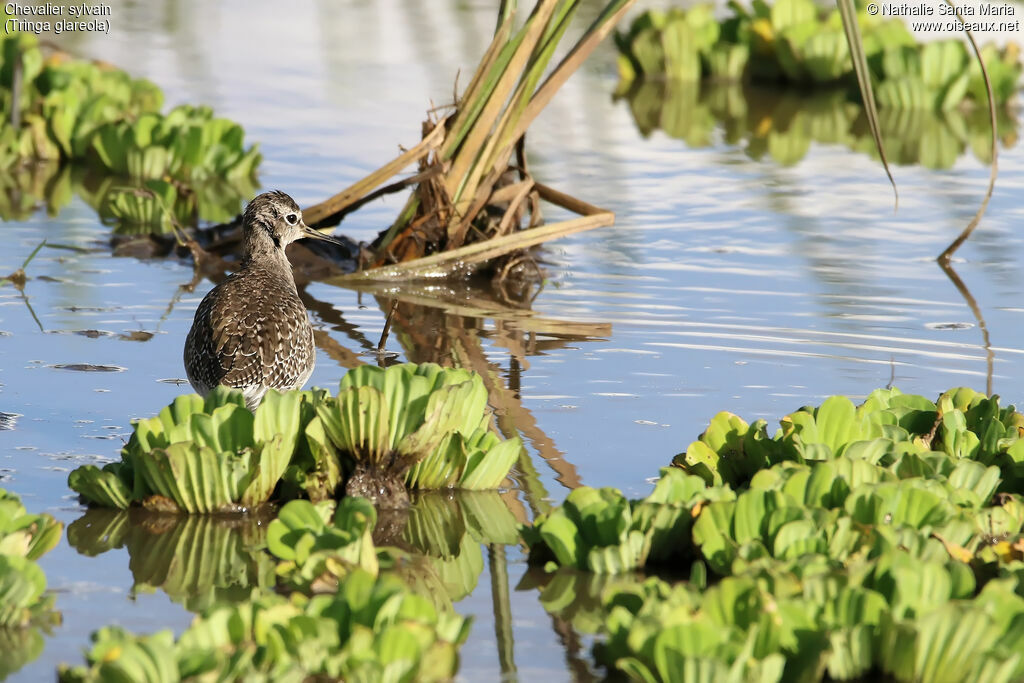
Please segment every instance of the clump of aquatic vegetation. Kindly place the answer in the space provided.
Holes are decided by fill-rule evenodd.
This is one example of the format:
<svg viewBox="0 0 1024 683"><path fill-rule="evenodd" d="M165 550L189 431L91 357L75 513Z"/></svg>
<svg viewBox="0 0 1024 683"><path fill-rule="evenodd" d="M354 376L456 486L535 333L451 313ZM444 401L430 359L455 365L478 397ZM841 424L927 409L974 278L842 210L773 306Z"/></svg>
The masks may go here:
<svg viewBox="0 0 1024 683"><path fill-rule="evenodd" d="M644 79L630 83L627 90L616 95L627 101L639 131L646 136L658 130L695 148L710 147L723 142L740 146L749 158L789 165L799 162L809 153L812 143L840 146L875 157L879 156L860 105L850 100L846 90L831 88L808 93L740 83L692 82ZM982 108L938 112L927 109L890 108L880 110L878 122L888 161L902 165L918 164L931 169L949 169L967 150L986 165L992 161L990 118ZM997 136L1005 148L1017 143L1019 125L1015 111L1001 106L997 111Z"/></svg>
<svg viewBox="0 0 1024 683"><path fill-rule="evenodd" d="M47 580L36 561L57 544L61 536L62 524L49 515L28 513L18 497L0 488L0 680L38 657L43 650L44 642L42 633L60 621L60 614L54 610L54 596L46 593Z"/></svg>
<svg viewBox="0 0 1024 683"><path fill-rule="evenodd" d="M372 538L378 511L368 499L347 496L339 501L290 500L247 550L237 547L221 549L223 539L190 537L199 546L175 551L158 540L161 535L197 524L216 530L215 518L179 517L167 528L150 530L144 559L133 554L133 573L138 560L150 562L149 554L158 554L155 564L189 577L192 584L218 580L240 564L237 555L257 556L259 565L269 564L272 581L250 586L248 595L219 594L219 599L200 605L193 600L185 602L200 613L189 629L177 639L168 631L140 636L112 626L95 631L85 667L62 667L59 676L62 681L139 680L142 672L159 672L146 680L179 680L214 676L218 681L263 677L279 680L450 680L458 670L458 649L468 636L469 620L452 613L450 600L440 600L447 589L446 578L429 565L397 548L377 547ZM127 532L122 511L104 524L91 520L81 529L75 529L73 542L81 551L98 552L118 544ZM193 585L201 597L209 594L209 589Z"/></svg>
<svg viewBox="0 0 1024 683"><path fill-rule="evenodd" d="M255 184L255 170L261 158L257 146L245 147L242 127L232 121L214 117L211 108L183 105L161 114L163 95L159 88L145 79L136 79L109 65L71 59L59 52L46 57L34 35L15 32L0 40L0 96L6 116L0 124L0 167L8 172L30 163L73 161L118 178L120 183L103 194L103 212L132 225L169 228L172 219L190 223L197 217L212 221L237 213L242 198L251 195Z"/></svg>
<svg viewBox="0 0 1024 683"><path fill-rule="evenodd" d="M687 678L717 680L728 674L755 680L848 680L881 673L904 681L1017 680L1024 672L1024 663L1017 653L1024 634L1024 500L1021 496L1024 415L970 389L950 389L935 401L890 389L873 392L859 407L840 395L785 416L773 437L762 420L749 424L729 412L715 415L706 431L673 461L680 473L666 472L651 498L684 509L693 522L677 528L664 524L663 553L690 554L693 563L675 562L675 571L689 568L690 583L671 585L661 579L609 585L588 621L604 637L594 651L601 662L639 681L673 680L683 671ZM634 512L651 501L624 501L616 491L590 491L571 498L524 534L534 561L598 571L623 571L657 564L635 552L616 562L595 562L591 557L621 556L633 533L635 547L643 547Z"/></svg>
<svg viewBox="0 0 1024 683"><path fill-rule="evenodd" d="M445 368L430 364L398 364L386 369L365 365L348 372L342 380L337 398L324 397L316 403L316 415L306 429L307 439L318 463L337 459L350 473L344 486L347 495L359 495L401 504L406 487L421 489L459 488L471 490L492 489L500 485L518 457L522 445L517 438L502 441L489 430L490 415L487 405L487 391L480 376L472 371Z"/></svg>
<svg viewBox="0 0 1024 683"><path fill-rule="evenodd" d="M252 508L268 501L293 456L300 434L300 404L306 396L296 392L269 395L255 415L247 410L241 393L220 387L204 399L194 394L179 396L156 417L136 422L129 442L122 450L122 461L99 467L88 465L78 468L69 475L69 486L89 501L102 506L124 509L137 502L150 509L206 513Z"/></svg>
<svg viewBox="0 0 1024 683"><path fill-rule="evenodd" d="M915 466L914 474L946 478L957 467L997 467L990 476L1002 482L999 490L1009 493L1021 490L1024 478L1018 463L1024 460L1024 441L1019 437L1024 418L1013 406L1000 407L998 396L987 397L968 388L956 388L942 394L936 402L920 396L902 394L896 389L875 390L859 407L843 396L830 397L818 407L805 407L782 418L780 428L770 438L764 419L749 424L727 411L717 414L705 432L674 460L673 464L703 478L709 484L728 484L734 487L747 483L762 470L784 463L807 465L844 456L852 460L864 460L897 476Z"/></svg>
<svg viewBox="0 0 1024 683"><path fill-rule="evenodd" d="M239 605L218 605L200 615L177 640L170 630L139 636L118 627L106 627L94 632L84 666L62 667L57 678L67 682L122 680L173 681L211 676L219 680L263 679L274 680L399 680L440 681L453 679L458 667L457 649L468 635L469 621L455 614L438 612L427 598L415 594L398 578L376 575L356 568L339 583L336 594L307 597L297 593L286 597L269 592Z"/></svg>
<svg viewBox="0 0 1024 683"><path fill-rule="evenodd" d="M751 423L724 411L664 470L649 497L630 501L614 489L577 488L557 507L519 530L534 568L520 587L540 586L543 607L596 636L594 658L611 670L644 681L690 680L846 680L883 675L899 681L1018 680L1024 673L1019 650L1024 641L1024 501L1018 493L1024 483L1024 416L995 398L958 387L933 400L888 389L873 392L859 405L840 395L786 415L772 436L764 419ZM97 631L85 667L61 670L63 680L97 680L150 668L175 679L217 672L218 676L374 677L402 660L402 675L419 681L452 677L467 623L448 612L450 601L463 596L484 567L478 544L515 542L516 526L502 502L470 497L457 514L438 498L419 500L409 513L397 544L431 555L426 560L374 543L382 513L366 498L350 495L340 499L293 500L282 507L253 550L269 561L273 577L231 603L206 601L194 625L176 640L168 633L140 637L115 628ZM351 376L338 396L353 391L352 403L317 392L291 392L299 418L320 446L307 446L308 466L334 453L365 459L373 443L398 445L421 430L420 420L388 400L404 391L424 414L478 391L464 374L441 379L438 367L411 366ZM390 404L389 420L408 421L408 430L391 441L355 438L359 434L378 434L375 402ZM120 532L111 523L88 531L98 544L114 543ZM483 424L478 416L457 412L460 435ZM656 569L689 579L683 583L639 576ZM272 413L283 426L297 418L278 407ZM188 433L230 433L199 424ZM222 575L208 566L182 575ZM279 448L279 427L263 430ZM344 466L338 458L337 471L353 472L356 460ZM241 405L215 396L220 408ZM322 412L341 426L325 427ZM269 591L298 591L288 598Z"/></svg>
<svg viewBox="0 0 1024 683"><path fill-rule="evenodd" d="M656 577L638 585L623 585L607 590L601 612L608 639L595 647L596 659L638 681L705 680L843 680L876 679L882 674L899 681L1011 681L1020 679L1021 620L1024 607L1017 575L990 581L974 596L974 581L956 582L967 575L948 562L920 560L898 550L875 561L867 561L841 572L811 556L788 564L766 563L760 569L724 579L708 588L683 583L672 586Z"/></svg>
<svg viewBox="0 0 1024 683"><path fill-rule="evenodd" d="M62 524L49 515L28 513L17 496L0 488L0 629L24 627L41 618L51 611L53 599L45 595L46 577L35 561L55 546L60 539Z"/></svg>
<svg viewBox="0 0 1024 683"><path fill-rule="evenodd" d="M749 9L730 2L727 18L716 19L710 6L701 5L689 9L651 10L635 18L628 31L618 34L620 76L625 84L641 77L696 82L703 79L732 80L817 86L843 83L854 85L853 68L839 10L825 11L811 0L778 0L770 5L761 0L754 1ZM884 108L948 111L967 104L984 107L987 99L980 66L971 56L965 43L955 38L918 44L902 20L869 16L862 5L858 12L864 52L876 82L877 103ZM1014 95L1021 72L1019 48L1013 43L1001 49L988 44L982 51L997 104L1004 104Z"/></svg>
<svg viewBox="0 0 1024 683"><path fill-rule="evenodd" d="M407 489L492 489L500 486L522 449L518 438L502 441L489 430L490 413L482 380L476 373L428 364L403 364L383 370L363 365L344 376L336 398L321 390L269 394L254 413L247 410L241 392L219 387L204 399L194 394L180 396L156 417L138 421L119 461L100 468L89 464L71 472L68 485L92 504L122 509L135 505L157 510L208 513L253 509L269 501L305 497L316 501L334 497L343 489L347 495L366 495L385 508L407 505Z"/></svg>
<svg viewBox="0 0 1024 683"><path fill-rule="evenodd" d="M729 489L709 489L702 478L687 474L675 468L665 468L652 494L641 500L628 500L617 489L581 487L572 491L564 503L548 514L538 515L533 525L522 527L523 539L531 549L530 561L535 564L553 562L555 566L569 567L599 573L619 573L657 564L679 563L691 557L694 551L690 538L694 512L711 499L736 497Z"/></svg>

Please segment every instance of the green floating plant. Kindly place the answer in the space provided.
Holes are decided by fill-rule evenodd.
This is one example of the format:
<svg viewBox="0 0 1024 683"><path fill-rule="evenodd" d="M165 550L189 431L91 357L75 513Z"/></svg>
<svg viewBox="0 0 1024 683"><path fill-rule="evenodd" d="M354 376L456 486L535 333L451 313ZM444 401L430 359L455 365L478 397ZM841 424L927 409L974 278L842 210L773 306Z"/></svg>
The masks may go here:
<svg viewBox="0 0 1024 683"><path fill-rule="evenodd" d="M688 574L691 581L672 585L658 578L642 583L626 573L604 582L602 604L567 568L607 571L612 564L581 560L580 546L623 548L633 509L616 491L572 493L564 504L523 534L532 549L549 547L563 569L539 580L543 607L602 636L594 652L601 663L635 680L853 680L885 675L899 681L1020 680L1024 673L1024 498L1020 494L1023 415L991 398L960 387L942 394L936 402L890 389L874 391L859 407L840 395L787 415L774 438L768 437L763 420L750 425L735 415L721 412L677 462L689 475L663 471L661 498L682 501L693 520L684 533L664 537L674 572ZM623 569L655 567L649 561L619 562Z"/></svg>
<svg viewBox="0 0 1024 683"><path fill-rule="evenodd" d="M781 419L781 428L769 438L764 419L749 424L731 413L719 413L702 436L673 460L673 464L714 484L727 483L735 487L746 482L759 470L783 461L802 463L826 461L848 453L853 459L867 459L893 469L907 453L946 469L950 463L966 457L986 466L998 466L1002 492L1024 491L1024 442L1018 443L1024 426L1024 417L1011 406L1001 409L998 396L988 397L966 388L948 390L935 403L921 396L904 395L896 389L877 389L859 407L843 396L832 396L818 408L803 408Z"/></svg>
<svg viewBox="0 0 1024 683"><path fill-rule="evenodd" d="M991 543L994 536L1019 533L1024 522L1024 500L1015 495L1006 497L999 506L986 506L998 484L998 470L964 460L945 476L909 454L907 461L896 467L905 479L887 469L847 457L810 466L784 463L756 475L749 490L741 492L734 501L715 501L703 509L693 528L693 538L711 569L722 575L735 574L766 557L790 561L810 554L823 556L840 567L864 555L876 555L898 547L921 560L946 560L952 556L963 561ZM965 563L953 570L971 572Z"/></svg>
<svg viewBox="0 0 1024 683"><path fill-rule="evenodd" d="M684 583L673 586L659 579L608 588L601 612L607 639L595 647L596 659L638 681L801 680L862 680L886 675L894 680L933 683L964 680L1017 681L1023 671L1018 648L1024 636L1024 604L1017 581L1009 578L990 582L971 600L946 582L932 564L921 566L905 560L867 580L852 574L840 574L811 562L726 579L704 590Z"/></svg>
<svg viewBox="0 0 1024 683"><path fill-rule="evenodd" d="M458 667L457 649L468 636L469 622L458 615L437 612L426 598L411 593L402 581L389 576L377 578L357 568L342 580L335 595L306 598L296 593L289 598L273 594L260 595L241 605L215 607L201 614L176 641L170 630L143 637L112 626L93 633L93 645L86 655L86 666L61 667L57 679L67 682L122 680L174 681L186 679L237 680L396 680L439 681L452 679Z"/></svg>
<svg viewBox="0 0 1024 683"><path fill-rule="evenodd" d="M604 606L596 607L592 591L576 589L579 581L559 570L540 594L544 608L604 636L594 650L598 661L637 680L822 680L854 680L884 673L899 681L1018 680L1024 669L1017 647L1024 637L1024 601L1021 597L1024 504L1019 496L1002 496L1000 505L984 506L999 482L990 475L997 470L964 460L946 477L925 478L903 470L904 480L885 468L844 455L835 461L801 465L785 462L759 473L737 499L712 501L700 509L691 538L705 560L690 565L690 582L673 585L656 578L642 584L626 575L603 584ZM708 586L705 565L724 578ZM1015 539L994 544L993 537Z"/></svg>
<svg viewBox="0 0 1024 683"><path fill-rule="evenodd" d="M180 396L156 417L137 422L132 436L122 452L122 461L99 468L89 465L78 468L69 475L69 486L90 502L106 507L125 509L134 502L153 509L167 509L195 513L222 512L255 507L267 502L291 460L299 439L301 402L309 397L308 392L268 393L254 415L248 411L241 393L218 387L204 399L194 394Z"/></svg>
<svg viewBox="0 0 1024 683"><path fill-rule="evenodd" d="M406 488L419 489L461 488L473 490L498 488L519 455L522 446L518 438L502 441L488 429L487 391L480 376L472 372L430 364L401 364L384 369L366 365L351 370L341 381L338 397L321 396L315 405L316 415L304 430L311 450L320 463L338 459L349 474L345 492L378 500L385 489L385 498L401 500Z"/></svg>
<svg viewBox="0 0 1024 683"><path fill-rule="evenodd" d="M19 127L15 129L6 115L0 125L0 168L10 169L31 161L75 161L124 179L121 189L104 196L100 212L137 227L168 229L172 215L184 223L196 215L206 220L224 221L236 215L242 199L254 193L256 167L261 159L257 146L245 147L243 129L234 122L214 117L209 107L178 106L165 114L159 113L164 98L158 87L143 79L135 79L115 68L56 55L45 60L34 35L14 32L0 40L0 100L6 113L18 107ZM16 63L21 67L21 89L17 94L12 91Z"/></svg>
<svg viewBox="0 0 1024 683"><path fill-rule="evenodd" d="M744 79L765 83L783 82L804 85L854 84L852 64L838 9L825 12L811 0L777 0L772 5L756 0L749 9L730 2L731 15L717 20L709 6L700 5L690 9L650 10L636 18L627 32L615 35L620 50L619 69L624 84L641 77L664 77L677 82L698 82L703 78L734 81ZM968 102L983 106L988 101L980 69L961 40L951 39L918 44L901 19L870 16L861 6L859 16L865 54L878 83L877 98L880 108L919 109L947 112ZM1021 71L1019 49L1013 43L1001 50L989 44L982 51L998 104L1006 103L1013 96Z"/></svg>
<svg viewBox="0 0 1024 683"><path fill-rule="evenodd" d="M35 561L55 546L60 539L62 524L49 515L28 514L17 496L0 488L0 629L23 627L43 619L51 612L53 600L45 596L46 577Z"/></svg>
<svg viewBox="0 0 1024 683"><path fill-rule="evenodd" d="M306 496L315 501L333 498L347 475L346 493L379 499L380 488L391 490L384 506L405 500L407 489L492 489L499 486L520 454L519 439L502 440L490 432L486 390L478 374L431 365L404 364L384 370L363 366L346 374L337 399L320 390L287 393L269 392L254 414L248 411L240 393L220 386L204 399L195 394L180 396L156 417L135 422L133 435L121 452L122 460L99 468L90 464L76 469L69 476L69 486L92 504L125 510L134 504L157 510L210 513L252 509L270 501L277 491L277 501Z"/></svg>
<svg viewBox="0 0 1024 683"><path fill-rule="evenodd" d="M559 566L576 568L599 573L618 573L640 568L646 565L681 561L694 550L690 542L691 523L707 500L735 497L731 490L719 488L707 488L703 480L668 467L650 496L642 500L628 500L616 489L582 487L572 490L564 504L548 514L538 516L532 526L521 527L522 538L530 548L530 562L534 564L553 562Z"/></svg>

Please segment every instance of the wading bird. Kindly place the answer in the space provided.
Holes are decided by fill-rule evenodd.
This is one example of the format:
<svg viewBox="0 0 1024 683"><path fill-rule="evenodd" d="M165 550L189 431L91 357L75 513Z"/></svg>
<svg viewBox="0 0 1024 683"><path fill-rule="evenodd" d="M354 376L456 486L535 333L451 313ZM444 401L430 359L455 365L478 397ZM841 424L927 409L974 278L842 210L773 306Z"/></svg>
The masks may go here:
<svg viewBox="0 0 1024 683"><path fill-rule="evenodd" d="M303 221L301 211L291 196L279 191L271 191L255 197L243 212L243 255L239 269L210 291L200 303L184 346L184 363L189 382L203 397L219 384L241 390L249 410L255 410L269 388L284 391L301 388L312 374L315 363L313 332L307 312L298 295L291 267L285 253L286 246L296 240L308 237L343 244L310 228Z"/></svg>

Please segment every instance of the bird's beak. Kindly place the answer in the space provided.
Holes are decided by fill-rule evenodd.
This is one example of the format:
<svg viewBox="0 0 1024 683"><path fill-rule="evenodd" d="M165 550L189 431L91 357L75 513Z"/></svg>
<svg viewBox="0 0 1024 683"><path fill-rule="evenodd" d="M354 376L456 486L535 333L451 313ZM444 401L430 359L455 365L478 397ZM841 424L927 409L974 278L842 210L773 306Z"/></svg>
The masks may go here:
<svg viewBox="0 0 1024 683"><path fill-rule="evenodd" d="M329 235L320 232L311 228L302 221L300 225L302 236L329 242L343 247L347 246L345 243Z"/></svg>

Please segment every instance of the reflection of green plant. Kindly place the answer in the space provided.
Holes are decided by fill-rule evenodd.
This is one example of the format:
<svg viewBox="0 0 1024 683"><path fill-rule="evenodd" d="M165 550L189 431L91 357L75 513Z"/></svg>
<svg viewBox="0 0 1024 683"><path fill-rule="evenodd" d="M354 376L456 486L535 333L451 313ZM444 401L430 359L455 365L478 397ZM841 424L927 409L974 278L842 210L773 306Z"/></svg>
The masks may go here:
<svg viewBox="0 0 1024 683"><path fill-rule="evenodd" d="M539 515L532 526L524 526L521 531L525 542L531 547L530 563L542 563L553 560L559 566L583 569L599 573L619 573L652 564L664 563L682 558L691 552L690 529L694 513L707 500L732 497L732 492L724 489L708 489L702 479L666 468L654 491L644 500L626 500L618 490L607 488L598 490L582 486L571 492L563 505L546 515Z"/></svg>
<svg viewBox="0 0 1024 683"><path fill-rule="evenodd" d="M50 516L28 514L17 496L0 489L0 628L25 626L51 609L52 600L43 597L46 586L45 576L35 561L55 546L60 538L62 525Z"/></svg>
<svg viewBox="0 0 1024 683"><path fill-rule="evenodd" d="M283 506L275 520L270 523L268 530L267 549L277 560L277 575L288 587L306 592L335 592L339 580L357 568L376 576L378 572L377 554L372 539L372 534L377 518L376 509L367 499L356 497L346 497L339 502L332 515L333 501L325 501L316 505L304 500L294 500Z"/></svg>
<svg viewBox="0 0 1024 683"><path fill-rule="evenodd" d="M629 585L642 579L633 573L615 574L597 574L565 567L549 573L535 567L525 573L516 590L521 591L539 589L538 599L542 607L549 613L569 622L577 632L591 635L601 633L605 630L602 612L602 596L620 585Z"/></svg>
<svg viewBox="0 0 1024 683"><path fill-rule="evenodd" d="M460 491L445 493L429 491L416 494L400 539L403 547L408 546L416 553L422 553L434 567L450 601L458 601L470 594L476 586L484 564L481 545L513 545L519 542L518 524L508 508L496 491Z"/></svg>
<svg viewBox="0 0 1024 683"><path fill-rule="evenodd" d="M122 546L127 548L136 591L159 589L191 611L200 612L219 604L249 601L256 590L296 590L306 594L336 592L340 581L357 569L376 576L381 572L399 577L428 597L439 610L451 611L452 602L467 596L476 585L484 564L480 544L517 544L517 523L496 491L417 494L402 528L386 530L382 546L395 541L401 548L377 547L373 539L378 513L368 500L349 496L338 502L294 500L284 505L269 524L263 516L164 515L133 507L130 511L93 508L68 527L68 543L83 555L97 555Z"/></svg>
<svg viewBox="0 0 1024 683"><path fill-rule="evenodd" d="M265 521L253 515L230 517L165 515L136 509L130 511L93 508L68 526L67 537L70 545L84 555L96 555L125 546L130 559L129 565L134 581L133 590L139 592L161 589L173 600L182 604L190 611L200 611L223 602L235 603L248 599L254 588L275 586L274 565L270 557L258 550L265 542L267 527Z"/></svg>
<svg viewBox="0 0 1024 683"><path fill-rule="evenodd" d="M623 82L629 83L639 76L654 77L665 76L671 80L697 82L703 77L732 80L748 77L759 82L782 81L803 84L853 83L852 64L838 9L823 15L813 0L777 0L772 5L756 0L749 11L735 2L729 5L732 15L719 22L706 5L687 10L649 11L637 17L626 34L616 34L620 50L619 66ZM979 66L969 56L964 42L954 39L917 44L901 20L873 18L861 9L859 18L865 54L878 80L877 101L882 108L919 109L947 112L967 101L983 105L987 100ZM1021 73L1018 49L1013 44L1002 50L987 45L983 52L997 102L1006 103L1012 96Z"/></svg>
<svg viewBox="0 0 1024 683"><path fill-rule="evenodd" d="M28 514L17 496L0 488L0 680L37 658L43 649L43 639L39 627L47 628L61 616L53 610L53 595L45 596L46 577L35 561L58 543L63 525L48 514Z"/></svg>
<svg viewBox="0 0 1024 683"><path fill-rule="evenodd" d="M435 603L440 607L465 597L475 586L483 567L481 543L514 544L518 539L516 523L507 507L496 492L461 491L446 499L434 491L417 495L396 541L413 552L408 556L394 548L377 549L372 539L378 517L374 506L365 498L347 496L336 503L327 500L317 504L302 500L292 501L285 505L268 529L267 549L276 559L279 583L306 593L333 592L340 580L358 568L375 575L382 571L399 574L415 582L425 580L435 583L447 593L447 599ZM416 557L421 556L432 568L424 568Z"/></svg>
<svg viewBox="0 0 1024 683"><path fill-rule="evenodd" d="M103 628L93 633L93 646L86 656L87 666L60 668L60 681L143 680L168 681L208 676L220 680L260 679L269 680L302 680L323 678L358 681L387 680L439 681L452 678L458 666L457 648L467 637L469 623L460 616L436 612L426 599L409 592L401 581L386 576L378 579L358 569L341 581L336 595L305 598L297 595L287 598L269 593L242 605L215 607L201 615L176 641L169 630L149 636L136 636L116 627Z"/></svg>
<svg viewBox="0 0 1024 683"><path fill-rule="evenodd" d="M44 648L44 639L40 628L30 626L22 628L10 628L0 627L0 680L5 680L11 674L16 672L39 657Z"/></svg>
<svg viewBox="0 0 1024 683"><path fill-rule="evenodd" d="M783 165L795 164L806 156L813 143L842 146L877 157L877 150L864 121L861 105L850 101L845 90L835 88L811 93L729 83L642 80L634 83L620 95L628 100L637 127L645 136L659 129L693 147L706 147L716 143L716 130L721 130L728 145L741 145L748 156L757 160L768 159ZM930 109L903 109L883 108L879 114L880 131L890 163L917 164L936 169L950 168L962 154L971 150L983 164L991 161L991 135L987 110L937 112ZM997 135L1007 147L1016 143L1018 122L1016 115L1004 106L997 109Z"/></svg>
<svg viewBox="0 0 1024 683"><path fill-rule="evenodd" d="M164 180L146 180L135 184L81 165L72 166L54 161L14 167L0 178L0 220L23 220L36 211L40 203L45 203L48 214L55 217L77 195L103 217L116 222L115 232L122 234L166 232L171 230L173 218L183 225L192 224L196 214L204 220L221 223L230 221L238 214L242 197L255 193L255 187L247 185L244 191L232 190L220 179L210 179L186 192L178 183Z"/></svg>
<svg viewBox="0 0 1024 683"><path fill-rule="evenodd" d="M115 627L95 631L86 667L61 668L61 681L115 680L248 679L290 680L425 681L450 680L457 669L457 650L468 634L468 622L451 611L451 593L459 596L457 583L475 582L483 566L457 567L453 574L446 561L389 548L376 548L372 537L378 513L368 500L349 496L337 502L296 500L287 503L265 529L265 543L251 535L251 526L238 517L230 527L211 517L166 517L133 510L130 523L124 511L93 511L69 529L69 541L82 552L100 552L127 543L137 581L141 570L148 571L152 583L169 590L187 583L198 597L212 594L202 583L233 581L250 592L247 596L220 594L222 600L186 601L202 613L177 641L168 631L141 637ZM452 512L465 522L459 555L479 558L479 540L515 542L517 536L507 508L495 492L465 492L470 504L439 512L435 504L418 511L418 525L407 537L426 541L437 536ZM271 581L244 581L245 566L263 568L272 560ZM159 558L137 557L139 552L160 554ZM222 531L230 540L223 544L217 534ZM205 539L189 531L205 530ZM170 581L172 572L186 580ZM282 591L298 589L286 599Z"/></svg>
<svg viewBox="0 0 1024 683"><path fill-rule="evenodd" d="M194 214L206 220L221 220L236 214L242 198L251 194L260 155L256 146L245 148L242 128L229 120L215 118L208 107L179 106L165 115L159 113L164 95L149 81L129 77L125 72L97 64L58 58L44 59L34 35L14 33L0 40L0 100L6 113L17 103L21 126L15 131L6 115L0 125L0 168L9 169L28 161L49 160L83 161L124 179L132 186L110 196L104 212L130 224L155 227L168 224L163 205L180 219L191 219ZM22 72L21 90L16 97L12 90L15 63L20 63Z"/></svg>

